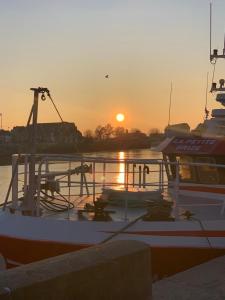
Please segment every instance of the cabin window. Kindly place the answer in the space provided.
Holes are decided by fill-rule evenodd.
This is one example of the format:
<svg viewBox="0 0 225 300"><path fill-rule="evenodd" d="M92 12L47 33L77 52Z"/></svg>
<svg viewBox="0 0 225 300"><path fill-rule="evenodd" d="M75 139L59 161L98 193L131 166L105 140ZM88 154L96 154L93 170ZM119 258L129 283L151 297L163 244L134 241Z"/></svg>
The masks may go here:
<svg viewBox="0 0 225 300"><path fill-rule="evenodd" d="M204 165L202 166L197 166L197 171L200 183L211 184L218 184L219 182L219 175L217 167L212 166L208 165ZM195 159L195 162L209 164L214 164L216 163L213 157L199 157Z"/></svg>
<svg viewBox="0 0 225 300"><path fill-rule="evenodd" d="M192 157L188 156L179 156L178 155L177 160L180 164L179 170L180 180L183 181L188 182L192 182L196 180L196 177L195 170L194 166L193 166L189 164L194 162L193 161Z"/></svg>

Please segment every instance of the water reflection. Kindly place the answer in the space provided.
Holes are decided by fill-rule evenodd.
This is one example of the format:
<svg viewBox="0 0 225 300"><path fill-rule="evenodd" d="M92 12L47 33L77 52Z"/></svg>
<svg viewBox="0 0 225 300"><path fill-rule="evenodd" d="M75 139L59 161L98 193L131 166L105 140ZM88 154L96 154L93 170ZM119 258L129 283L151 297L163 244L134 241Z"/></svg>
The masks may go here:
<svg viewBox="0 0 225 300"><path fill-rule="evenodd" d="M119 165L119 172L116 179L117 183L121 184L125 184L125 164L122 162L120 162ZM118 152L118 157L120 160L124 160L125 156L125 153L123 152Z"/></svg>

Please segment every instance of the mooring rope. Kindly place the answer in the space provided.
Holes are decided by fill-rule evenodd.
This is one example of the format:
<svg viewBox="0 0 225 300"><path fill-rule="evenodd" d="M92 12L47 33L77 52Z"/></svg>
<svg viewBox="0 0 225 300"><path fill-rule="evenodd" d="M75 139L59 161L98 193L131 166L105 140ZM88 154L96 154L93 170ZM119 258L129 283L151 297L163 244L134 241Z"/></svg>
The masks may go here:
<svg viewBox="0 0 225 300"><path fill-rule="evenodd" d="M133 225L138 221L147 215L149 214L145 212L146 213L142 215L133 220L117 231L115 232L111 235L99 243L100 244L102 244L109 241L119 234L124 232L125 230Z"/></svg>

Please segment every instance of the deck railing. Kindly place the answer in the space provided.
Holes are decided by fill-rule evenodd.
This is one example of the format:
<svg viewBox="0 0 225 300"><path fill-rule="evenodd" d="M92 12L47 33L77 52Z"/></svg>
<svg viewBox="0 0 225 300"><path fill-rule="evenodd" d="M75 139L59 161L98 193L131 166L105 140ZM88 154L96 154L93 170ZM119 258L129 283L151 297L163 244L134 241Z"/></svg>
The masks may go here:
<svg viewBox="0 0 225 300"><path fill-rule="evenodd" d="M172 184L174 193L174 197L175 206L179 205L179 199L181 179L180 172L182 166L205 166L225 169L225 165L220 164L198 163L167 162L161 159L117 159L98 157L90 157L79 155L37 155L36 160L36 168L35 172L36 178L37 204L39 215L39 210L40 194L43 187L46 183L55 184L59 185L63 195L69 198L76 196L84 197L82 196L92 197L93 201L101 194L103 189L112 188L122 189L126 191L134 189L140 190L158 191L162 194L168 187L168 183L166 169L172 166L175 168L175 177ZM4 208L9 201L10 190L11 191L12 203L13 208L17 209L19 199L25 198L29 187L29 155L26 154L22 155L13 155L12 164L12 177L7 195L6 196ZM225 209L225 203L221 211L222 214Z"/></svg>
<svg viewBox="0 0 225 300"><path fill-rule="evenodd" d="M127 190L133 189L146 190L157 190L162 192L167 184L164 163L161 159L117 159L97 157L90 157L78 155L37 155L36 160L36 167L37 201L38 201L41 186L48 181L54 181L58 183L64 195L69 197L76 196L90 196L95 200L98 195L102 193L102 189L106 189L112 187ZM12 177L9 190L11 190L12 204L15 209L18 205L18 201L21 197L25 197L29 187L29 155L26 154L22 155L13 155L12 162ZM9 199L9 191L6 197L5 204L7 204Z"/></svg>

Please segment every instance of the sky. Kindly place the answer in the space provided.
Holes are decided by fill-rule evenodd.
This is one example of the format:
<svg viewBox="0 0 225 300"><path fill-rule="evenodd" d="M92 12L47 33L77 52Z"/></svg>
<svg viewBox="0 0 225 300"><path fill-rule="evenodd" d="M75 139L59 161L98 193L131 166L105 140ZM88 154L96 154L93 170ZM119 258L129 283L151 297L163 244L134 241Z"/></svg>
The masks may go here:
<svg viewBox="0 0 225 300"><path fill-rule="evenodd" d="M128 129L135 128L147 132L152 128L164 129L168 122L169 93L172 80L173 88L171 114L171 123L188 122L192 128L203 120L206 95L206 85L207 71L211 82L212 68L209 62L209 0L62 0L0 0L0 34L1 40L0 71L0 111L3 117L3 129L10 129L17 125L26 125L33 98L30 88L41 86L48 88L64 120L75 123L79 130L94 129L99 125L110 123L114 126L121 125ZM225 0L213 0L213 34L212 43L213 47L222 50L225 27ZM38 122L55 122L60 121L50 101L40 101ZM216 80L223 77L224 61L220 61L216 70ZM208 109L219 107L213 97L208 95ZM120 112L125 114L125 121L119 125L114 116ZM104 78L107 73L110 78Z"/></svg>

